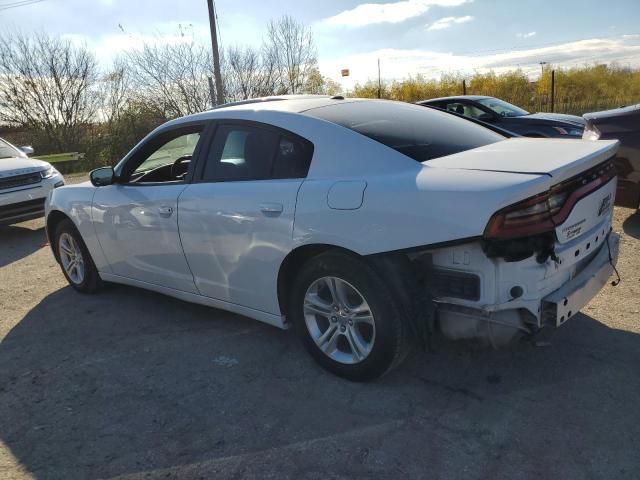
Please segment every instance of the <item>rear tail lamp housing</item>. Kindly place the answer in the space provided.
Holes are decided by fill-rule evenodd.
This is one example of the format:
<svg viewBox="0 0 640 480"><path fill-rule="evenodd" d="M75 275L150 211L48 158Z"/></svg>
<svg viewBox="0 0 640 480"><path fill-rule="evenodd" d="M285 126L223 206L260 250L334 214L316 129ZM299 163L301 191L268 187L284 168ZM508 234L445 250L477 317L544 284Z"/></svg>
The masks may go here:
<svg viewBox="0 0 640 480"><path fill-rule="evenodd" d="M534 196L509 206L500 210L493 215L485 228L484 237L488 239L505 239L518 238L550 232L565 221L578 201L603 186L617 175L613 161L609 160L601 164L551 188L546 192Z"/></svg>

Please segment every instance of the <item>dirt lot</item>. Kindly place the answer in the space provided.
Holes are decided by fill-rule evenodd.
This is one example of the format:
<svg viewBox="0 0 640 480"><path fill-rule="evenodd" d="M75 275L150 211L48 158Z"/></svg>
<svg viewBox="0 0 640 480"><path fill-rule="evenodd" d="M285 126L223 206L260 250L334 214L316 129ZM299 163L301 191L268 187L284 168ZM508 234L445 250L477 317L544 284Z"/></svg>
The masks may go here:
<svg viewBox="0 0 640 480"><path fill-rule="evenodd" d="M551 343L527 343L512 351L472 351L456 346L441 346L436 353L415 353L404 366L375 384L350 384L321 371L302 350L293 335L227 312L200 307L133 288L114 286L95 296L78 295L68 287L47 246L41 219L0 230L0 478L72 479L77 478L290 478L294 479L359 478L499 479L503 478L640 479L640 214L618 208L615 228L624 233L619 269L624 281L616 288L607 286L579 316L544 337Z"/></svg>

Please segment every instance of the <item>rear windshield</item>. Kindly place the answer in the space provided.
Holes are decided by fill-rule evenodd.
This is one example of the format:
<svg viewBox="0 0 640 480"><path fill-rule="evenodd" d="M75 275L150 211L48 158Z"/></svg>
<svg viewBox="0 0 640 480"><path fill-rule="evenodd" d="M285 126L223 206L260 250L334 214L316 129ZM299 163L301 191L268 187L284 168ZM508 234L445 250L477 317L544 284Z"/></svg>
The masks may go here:
<svg viewBox="0 0 640 480"><path fill-rule="evenodd" d="M443 112L422 106L386 101L358 101L338 104L307 110L305 114L332 122L355 131L387 146L419 162L423 162L468 150L504 140L506 137L474 123Z"/></svg>

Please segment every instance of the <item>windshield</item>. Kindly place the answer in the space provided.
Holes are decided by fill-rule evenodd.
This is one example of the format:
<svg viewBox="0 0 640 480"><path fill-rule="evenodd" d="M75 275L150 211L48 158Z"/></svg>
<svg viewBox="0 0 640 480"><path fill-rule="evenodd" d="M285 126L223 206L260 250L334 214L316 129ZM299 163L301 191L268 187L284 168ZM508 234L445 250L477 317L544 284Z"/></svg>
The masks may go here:
<svg viewBox="0 0 640 480"><path fill-rule="evenodd" d="M478 99L477 102L492 110L499 115L505 117L517 117L527 115L530 113L523 109L502 100L494 98L484 98L482 99Z"/></svg>
<svg viewBox="0 0 640 480"><path fill-rule="evenodd" d="M422 162L476 148L503 140L505 137L472 122L437 110L399 102L381 101L355 101L307 110L305 114L324 119L355 131L389 147L417 161Z"/></svg>
<svg viewBox="0 0 640 480"><path fill-rule="evenodd" d="M5 141L1 139L0 140L0 158L9 158L21 156L19 151Z"/></svg>

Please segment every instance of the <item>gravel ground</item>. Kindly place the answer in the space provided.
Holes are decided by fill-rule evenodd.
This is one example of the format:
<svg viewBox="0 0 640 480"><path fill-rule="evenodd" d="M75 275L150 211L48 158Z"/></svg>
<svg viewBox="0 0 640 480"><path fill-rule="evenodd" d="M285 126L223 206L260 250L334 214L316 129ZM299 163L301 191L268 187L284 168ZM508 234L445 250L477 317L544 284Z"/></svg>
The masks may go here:
<svg viewBox="0 0 640 480"><path fill-rule="evenodd" d="M400 368L374 384L351 384L323 372L311 361L291 334L230 313L201 307L133 288L114 286L95 296L78 295L68 287L47 246L41 219L0 230L0 477L4 479L147 478L262 478L323 479L386 478L473 479L564 478L639 479L640 471L640 214L627 209L616 209L615 229L623 233L619 269L624 281L617 287L607 286L577 317L544 337L549 342L527 343L508 351L476 351L448 345L433 353L417 352Z"/></svg>

